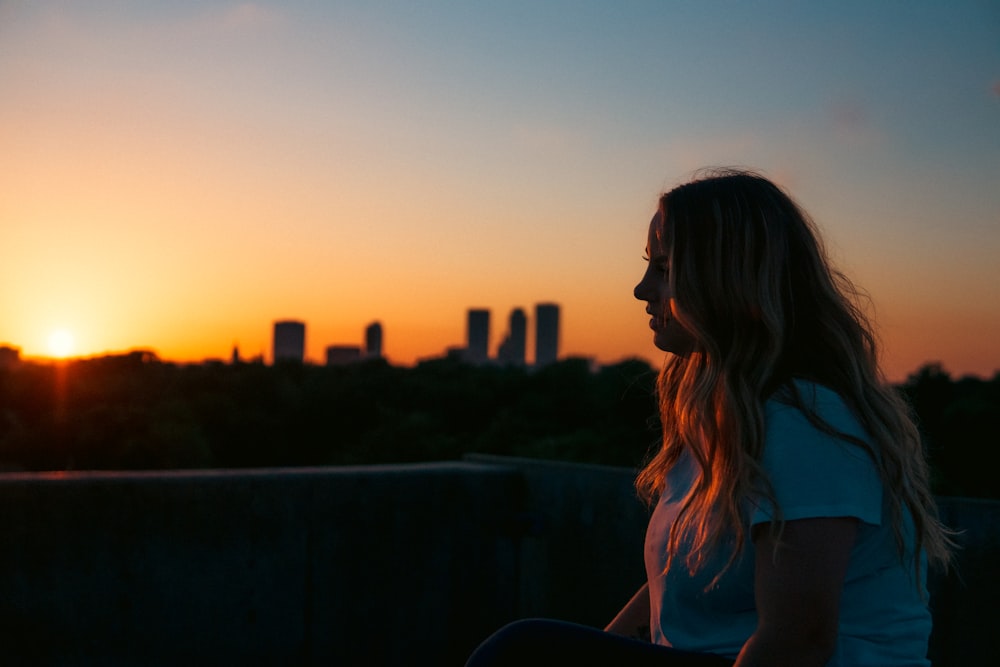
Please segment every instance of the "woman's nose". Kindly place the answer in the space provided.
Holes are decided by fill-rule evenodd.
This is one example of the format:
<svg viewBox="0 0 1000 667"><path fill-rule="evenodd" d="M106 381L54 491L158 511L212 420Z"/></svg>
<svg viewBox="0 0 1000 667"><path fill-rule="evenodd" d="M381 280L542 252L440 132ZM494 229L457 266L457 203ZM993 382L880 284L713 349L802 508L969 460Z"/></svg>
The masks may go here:
<svg viewBox="0 0 1000 667"><path fill-rule="evenodd" d="M636 299L642 301L648 301L652 300L649 293L648 276L648 272L633 289L633 294Z"/></svg>

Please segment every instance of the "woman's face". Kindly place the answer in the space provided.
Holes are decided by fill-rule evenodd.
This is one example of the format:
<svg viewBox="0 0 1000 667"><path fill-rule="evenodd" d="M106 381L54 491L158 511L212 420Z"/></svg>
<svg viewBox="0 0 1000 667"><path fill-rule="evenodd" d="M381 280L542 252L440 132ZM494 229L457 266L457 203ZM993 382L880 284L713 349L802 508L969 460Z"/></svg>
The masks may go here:
<svg viewBox="0 0 1000 667"><path fill-rule="evenodd" d="M638 300L646 302L646 311L651 317L649 324L654 333L653 342L661 350L685 357L692 349L694 340L690 333L679 324L676 318L677 312L677 304L670 285L670 263L669 252L662 240L662 213L658 211L650 222L646 250L647 269L641 280L634 289L634 295Z"/></svg>

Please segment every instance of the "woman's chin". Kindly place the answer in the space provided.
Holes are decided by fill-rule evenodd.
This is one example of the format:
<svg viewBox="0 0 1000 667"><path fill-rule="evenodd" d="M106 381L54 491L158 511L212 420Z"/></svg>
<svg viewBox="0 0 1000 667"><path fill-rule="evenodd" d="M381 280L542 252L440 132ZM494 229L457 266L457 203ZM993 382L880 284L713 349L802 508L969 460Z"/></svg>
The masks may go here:
<svg viewBox="0 0 1000 667"><path fill-rule="evenodd" d="M669 326L665 329L657 329L654 333L654 345L659 349L677 356L686 357L690 354L693 348L693 341L688 333L678 326L672 327Z"/></svg>

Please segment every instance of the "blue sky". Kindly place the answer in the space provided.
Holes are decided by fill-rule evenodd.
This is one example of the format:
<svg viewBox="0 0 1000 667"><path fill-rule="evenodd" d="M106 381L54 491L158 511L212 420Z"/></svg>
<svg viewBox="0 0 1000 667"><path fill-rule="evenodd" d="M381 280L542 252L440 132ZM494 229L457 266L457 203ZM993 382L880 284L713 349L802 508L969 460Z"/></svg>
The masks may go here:
<svg viewBox="0 0 1000 667"><path fill-rule="evenodd" d="M611 361L634 354L657 360L641 308L629 295L640 273L645 227L658 194L707 164L757 167L788 188L821 225L835 260L872 294L892 376L899 379L925 361L942 361L952 372L990 374L1000 363L1000 31L1000 5L988 2L282 2L42 2L0 2L0 214L7 251L0 279L19 288L0 301L0 339L43 354L45 333L56 326L74 331L81 354L142 345L179 360L226 355L234 343L248 354L267 351L272 320L292 316L308 321L310 356L321 360L324 345L358 341L368 320L383 320L389 357L405 364L463 342L465 307L493 308L493 346L500 341L510 308L557 300L564 308L563 352Z"/></svg>

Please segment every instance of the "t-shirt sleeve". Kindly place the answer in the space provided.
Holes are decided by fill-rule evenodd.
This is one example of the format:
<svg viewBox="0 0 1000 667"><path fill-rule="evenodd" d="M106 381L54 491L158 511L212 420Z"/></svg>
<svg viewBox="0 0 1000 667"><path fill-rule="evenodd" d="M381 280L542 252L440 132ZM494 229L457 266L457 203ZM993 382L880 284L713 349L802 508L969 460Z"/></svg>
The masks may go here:
<svg viewBox="0 0 1000 667"><path fill-rule="evenodd" d="M765 443L762 458L762 465L771 482L776 500L785 520L827 517L854 517L868 524L880 525L882 512L882 485L874 461L864 448L822 430L813 425L800 409L771 399L765 406ZM838 431L867 440L864 430L839 396L830 390L812 384L800 388L805 404L812 406L820 417ZM773 509L767 500L751 505L751 525L773 520Z"/></svg>

